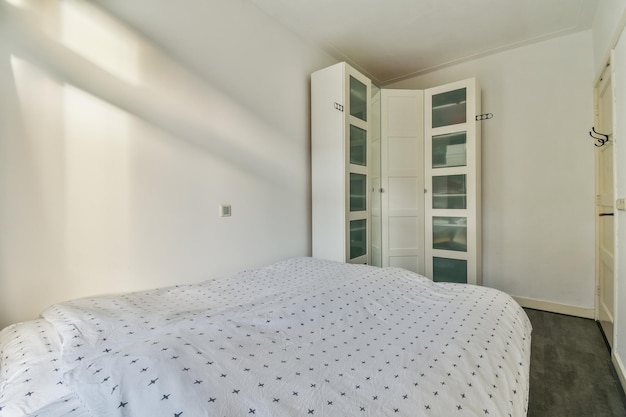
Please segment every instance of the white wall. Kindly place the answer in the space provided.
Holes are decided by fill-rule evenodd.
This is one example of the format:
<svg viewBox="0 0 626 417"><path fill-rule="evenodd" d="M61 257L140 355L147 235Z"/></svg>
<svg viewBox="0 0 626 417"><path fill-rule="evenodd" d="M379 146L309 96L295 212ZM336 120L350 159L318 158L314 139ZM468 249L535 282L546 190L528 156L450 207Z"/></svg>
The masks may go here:
<svg viewBox="0 0 626 417"><path fill-rule="evenodd" d="M500 289L533 303L537 300L554 304L546 306L593 317L594 299L594 182L593 175L594 149L587 133L593 123L593 75L591 30L527 46L464 63L386 86L386 88L425 88L470 77L477 77L482 87L482 111L494 113L493 119L482 122L483 241L483 285Z"/></svg>
<svg viewBox="0 0 626 417"><path fill-rule="evenodd" d="M293 256L310 254L309 97L309 73L335 62L332 58L288 33L243 0L208 0L214 18L225 22L199 53L216 65L195 66L193 72L148 40L88 3L77 1L56 2L0 1L0 326L32 318L51 303L69 298L197 281ZM188 22L172 19L162 31L186 31ZM218 218L218 205L232 204L232 218ZM245 68L240 65L250 57L262 58ZM157 2L144 6L153 12Z"/></svg>

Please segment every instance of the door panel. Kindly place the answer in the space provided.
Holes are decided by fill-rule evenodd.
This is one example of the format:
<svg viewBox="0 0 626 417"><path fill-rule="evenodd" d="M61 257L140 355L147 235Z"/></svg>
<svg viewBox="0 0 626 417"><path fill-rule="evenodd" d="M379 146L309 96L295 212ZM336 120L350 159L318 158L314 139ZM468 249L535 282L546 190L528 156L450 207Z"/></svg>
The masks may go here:
<svg viewBox="0 0 626 417"><path fill-rule="evenodd" d="M612 138L602 146L596 148L596 166L595 171L596 185L596 282L598 287L597 294L597 316L607 340L612 348L613 342L614 302L615 287L614 282L614 249L615 245L614 234L614 176L613 143ZM613 121L612 67L608 65L596 86L595 93L596 105L595 126L596 130L612 137Z"/></svg>
<svg viewBox="0 0 626 417"><path fill-rule="evenodd" d="M423 118L423 92L416 90L382 90L381 101L381 185L383 192L381 196L382 210L382 265L401 267L424 274L423 245L423 142L422 122Z"/></svg>

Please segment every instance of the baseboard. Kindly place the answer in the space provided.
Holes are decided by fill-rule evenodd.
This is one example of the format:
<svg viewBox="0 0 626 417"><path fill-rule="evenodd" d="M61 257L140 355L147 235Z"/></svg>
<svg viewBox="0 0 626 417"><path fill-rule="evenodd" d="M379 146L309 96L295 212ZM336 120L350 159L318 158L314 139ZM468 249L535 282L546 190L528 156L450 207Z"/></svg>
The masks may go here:
<svg viewBox="0 0 626 417"><path fill-rule="evenodd" d="M513 298L523 307L545 311L579 317L593 319L595 319L595 311L592 307L591 309L563 304L555 303L546 301L513 296Z"/></svg>
<svg viewBox="0 0 626 417"><path fill-rule="evenodd" d="M615 350L613 348L611 355L611 357L615 372L617 375L622 388L622 394L626 396L625 386L626 388L626 373L622 362L620 356L616 354Z"/></svg>

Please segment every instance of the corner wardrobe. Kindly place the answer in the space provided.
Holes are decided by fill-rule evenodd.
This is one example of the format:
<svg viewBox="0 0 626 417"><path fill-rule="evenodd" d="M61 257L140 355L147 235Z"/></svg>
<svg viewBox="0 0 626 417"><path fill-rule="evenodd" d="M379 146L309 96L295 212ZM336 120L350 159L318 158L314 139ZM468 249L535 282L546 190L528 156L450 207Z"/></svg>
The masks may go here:
<svg viewBox="0 0 626 417"><path fill-rule="evenodd" d="M423 90L380 89L373 87L370 80L346 63L340 63L313 73L311 78L312 184L312 257L355 263L367 263L378 266L395 266L419 272L436 281L481 284L480 131L476 116L480 111L480 91L476 79L468 79Z"/></svg>

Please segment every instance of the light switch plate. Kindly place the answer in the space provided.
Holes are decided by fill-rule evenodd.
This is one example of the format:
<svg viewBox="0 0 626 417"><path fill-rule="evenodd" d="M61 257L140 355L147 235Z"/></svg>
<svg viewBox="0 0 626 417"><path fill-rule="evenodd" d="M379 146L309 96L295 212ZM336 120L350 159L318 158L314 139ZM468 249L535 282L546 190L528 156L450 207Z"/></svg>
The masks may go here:
<svg viewBox="0 0 626 417"><path fill-rule="evenodd" d="M616 207L617 209L622 211L626 210L626 199L622 197L623 198L618 198L616 201Z"/></svg>
<svg viewBox="0 0 626 417"><path fill-rule="evenodd" d="M231 205L220 205L219 210L220 217L230 217L232 213L231 209Z"/></svg>

